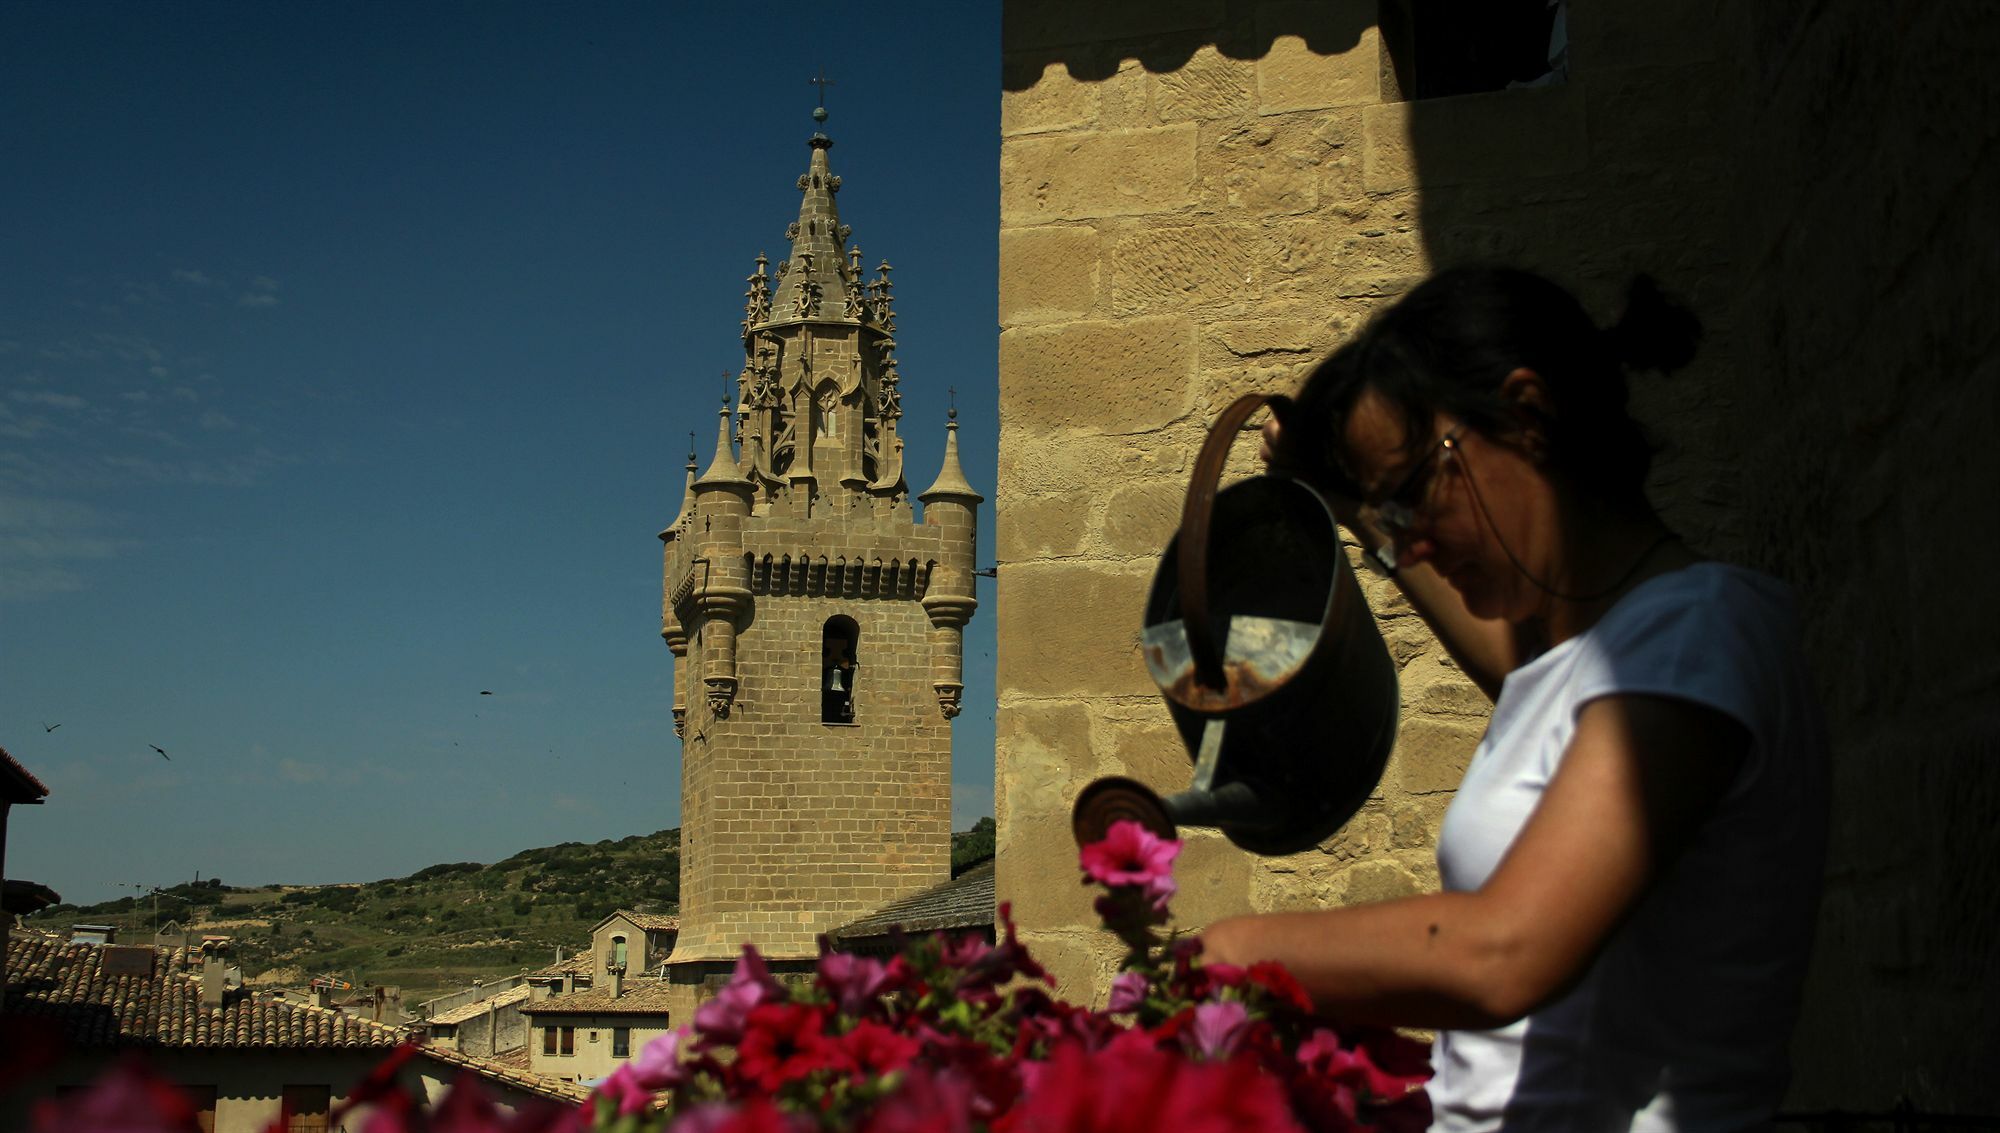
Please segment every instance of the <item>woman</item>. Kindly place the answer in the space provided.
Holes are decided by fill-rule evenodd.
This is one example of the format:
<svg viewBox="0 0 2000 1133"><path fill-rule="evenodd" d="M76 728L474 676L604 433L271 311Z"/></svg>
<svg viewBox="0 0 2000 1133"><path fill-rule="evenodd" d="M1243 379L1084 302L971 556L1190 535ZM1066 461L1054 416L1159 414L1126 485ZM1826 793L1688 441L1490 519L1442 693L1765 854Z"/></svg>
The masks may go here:
<svg viewBox="0 0 2000 1133"><path fill-rule="evenodd" d="M1651 451L1625 409L1625 368L1672 369L1690 359L1700 326L1641 279L1618 326L1600 332L1569 293L1540 277L1513 270L1459 269L1429 279L1318 368L1266 437L1266 459L1321 488L1495 709L1438 836L1442 892L1379 904L1228 919L1202 934L1211 961L1282 960L1333 1017L1438 1029L1431 1095L1438 1129L1733 1129L1767 1124L1787 1084L1789 1047L1819 891L1826 810L1825 740L1801 659L1789 591L1768 576L1701 559L1667 529L1642 492Z"/></svg>

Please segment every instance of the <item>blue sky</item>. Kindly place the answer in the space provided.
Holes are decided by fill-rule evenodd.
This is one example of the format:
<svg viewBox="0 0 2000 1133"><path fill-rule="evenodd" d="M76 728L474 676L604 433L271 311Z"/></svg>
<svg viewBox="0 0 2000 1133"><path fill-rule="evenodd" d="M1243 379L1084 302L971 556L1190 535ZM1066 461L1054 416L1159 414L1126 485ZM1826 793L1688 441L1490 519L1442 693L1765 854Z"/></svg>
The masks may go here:
<svg viewBox="0 0 2000 1133"><path fill-rule="evenodd" d="M238 884L375 879L445 860L493 860L528 846L648 832L678 823L679 744L670 730L670 656L658 638L659 530L675 514L691 429L707 462L724 371L739 366L743 281L759 251L783 257L822 67L842 214L870 262L894 263L910 481L921 490L939 467L948 387L956 387L967 475L990 499L995 481L998 42L995 4L64 4L0 3L0 583L0 743L52 787L46 806L13 811L6 868L84 902L203 875ZM968 640L967 708L955 725L955 824L991 813L993 593L986 582ZM990 501L979 553L992 561Z"/></svg>

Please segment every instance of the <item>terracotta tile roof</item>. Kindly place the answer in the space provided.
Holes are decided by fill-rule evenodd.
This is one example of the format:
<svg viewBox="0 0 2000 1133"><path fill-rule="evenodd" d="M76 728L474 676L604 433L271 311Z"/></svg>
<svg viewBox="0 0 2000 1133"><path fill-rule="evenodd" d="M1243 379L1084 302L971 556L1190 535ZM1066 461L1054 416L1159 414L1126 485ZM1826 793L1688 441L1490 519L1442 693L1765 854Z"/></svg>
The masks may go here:
<svg viewBox="0 0 2000 1133"><path fill-rule="evenodd" d="M0 798L9 803L37 802L49 794L49 790L42 782L11 756L4 748L0 746Z"/></svg>
<svg viewBox="0 0 2000 1133"><path fill-rule="evenodd" d="M574 1082L536 1074L514 1064L505 1056L494 1058L482 1058L461 1053L444 1047L426 1045L420 1048L421 1055L439 1063L467 1070L483 1078L550 1099L574 1103L584 1101L589 1095L590 1089Z"/></svg>
<svg viewBox="0 0 2000 1133"><path fill-rule="evenodd" d="M405 1030L334 1011L235 990L226 993L222 1008L203 1008L198 968L190 968L186 950L74 944L55 936L17 935L8 942L6 1014L52 1020L79 1046L134 1045L211 1049L260 1048L310 1050L393 1048L406 1038Z"/></svg>
<svg viewBox="0 0 2000 1133"><path fill-rule="evenodd" d="M910 933L973 928L991 928L995 920L995 876L993 863L989 861L967 871L954 879L899 900L837 929L830 935L843 940L882 936L897 926Z"/></svg>
<svg viewBox="0 0 2000 1133"><path fill-rule="evenodd" d="M566 974L587 974L593 971L593 958L588 949L528 974L532 977L559 976Z"/></svg>
<svg viewBox="0 0 2000 1133"><path fill-rule="evenodd" d="M592 928L593 935L611 921L621 917L629 921L644 931L653 932L668 931L677 932L679 927L678 915L646 913L625 909L618 909L600 920Z"/></svg>
<svg viewBox="0 0 2000 1133"><path fill-rule="evenodd" d="M532 1015L563 1014L666 1014L672 992L665 981L654 979L632 979L625 982L623 995L614 998L608 987L562 995L523 1004L521 1012Z"/></svg>
<svg viewBox="0 0 2000 1133"><path fill-rule="evenodd" d="M677 915L632 912L620 909L620 913L641 929L650 932L672 931L677 932L679 928L679 920Z"/></svg>
<svg viewBox="0 0 2000 1133"><path fill-rule="evenodd" d="M530 986L523 984L490 997L472 1002L434 1016L428 1021L433 1025L455 1025L480 1016L487 1012L525 1001L530 993Z"/></svg>

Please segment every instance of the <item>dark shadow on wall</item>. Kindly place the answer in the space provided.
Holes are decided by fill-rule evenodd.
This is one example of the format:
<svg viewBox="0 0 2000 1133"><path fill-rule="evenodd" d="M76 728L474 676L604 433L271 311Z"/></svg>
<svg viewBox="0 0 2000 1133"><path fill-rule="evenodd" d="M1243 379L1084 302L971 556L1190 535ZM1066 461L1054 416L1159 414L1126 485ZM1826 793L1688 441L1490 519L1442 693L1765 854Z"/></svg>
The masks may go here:
<svg viewBox="0 0 2000 1133"><path fill-rule="evenodd" d="M2000 924L2000 602L1988 577L2000 540L1987 523L2000 470L2000 206L2000 5L1977 0L1895 5L1847 0L1572 4L1567 81L1534 89L1399 101L1423 70L1402 0L1280 4L1234 0L1007 0L1003 22L1003 88L1026 93L1057 67L1078 81L1108 80L1132 60L1154 75L1172 74L1208 47L1233 60L1262 60L1283 35L1330 56L1380 38L1383 103L1330 107L1317 114L1356 117L1369 199L1408 202L1409 238L1432 265L1499 260L1538 269L1575 288L1601 320L1611 320L1632 273L1645 270L1697 308L1709 330L1698 365L1668 381L1634 385L1634 409L1662 445L1651 490L1671 521L1704 551L1778 574L1796 588L1806 612L1809 653L1835 736L1835 805L1827 889L1797 1056L1796 1106L1813 1109L2000 1114L2000 967L1991 962ZM1415 281L1393 250L1395 227L1371 221L1329 306L1390 298Z"/></svg>

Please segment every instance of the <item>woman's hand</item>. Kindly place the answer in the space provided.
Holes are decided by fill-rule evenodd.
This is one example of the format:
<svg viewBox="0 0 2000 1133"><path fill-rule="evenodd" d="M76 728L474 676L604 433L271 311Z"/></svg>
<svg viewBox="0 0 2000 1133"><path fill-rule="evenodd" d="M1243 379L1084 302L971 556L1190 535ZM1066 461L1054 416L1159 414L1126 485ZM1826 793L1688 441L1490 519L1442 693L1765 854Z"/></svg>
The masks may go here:
<svg viewBox="0 0 2000 1133"><path fill-rule="evenodd" d="M1258 922L1256 917L1233 917L1218 922L1205 929L1200 935L1204 963L1222 963L1245 967L1265 957L1257 950Z"/></svg>

